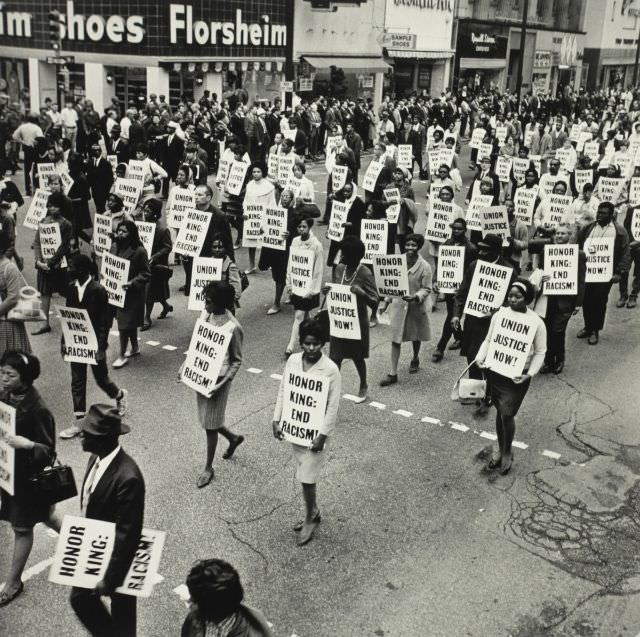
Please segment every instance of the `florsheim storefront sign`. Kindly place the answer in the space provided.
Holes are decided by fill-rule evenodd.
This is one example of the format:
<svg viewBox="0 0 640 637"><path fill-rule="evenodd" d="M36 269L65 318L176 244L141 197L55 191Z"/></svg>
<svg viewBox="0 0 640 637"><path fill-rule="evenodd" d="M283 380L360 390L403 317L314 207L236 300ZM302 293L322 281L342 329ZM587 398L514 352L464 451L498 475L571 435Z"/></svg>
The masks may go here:
<svg viewBox="0 0 640 637"><path fill-rule="evenodd" d="M224 56L283 56L288 36L286 24L287 0L192 0L188 3L162 1L134 0L126 5L127 13L103 13L110 4L93 0L55 0L45 3L40 0L23 0L18 4L0 3L0 45L44 49L50 49L49 10L60 11L60 34L63 51L161 56L197 55ZM115 10L122 7L122 3L113 3Z"/></svg>

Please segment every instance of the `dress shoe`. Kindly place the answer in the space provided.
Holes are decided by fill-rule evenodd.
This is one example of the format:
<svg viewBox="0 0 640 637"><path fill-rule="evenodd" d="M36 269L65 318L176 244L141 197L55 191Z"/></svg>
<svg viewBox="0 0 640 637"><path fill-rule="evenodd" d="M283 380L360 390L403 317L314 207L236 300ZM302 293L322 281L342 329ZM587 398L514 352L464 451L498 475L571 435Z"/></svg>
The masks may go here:
<svg viewBox="0 0 640 637"><path fill-rule="evenodd" d="M588 344L590 345L594 345L598 344L599 340L599 337L598 332L593 332L588 338Z"/></svg>
<svg viewBox="0 0 640 637"><path fill-rule="evenodd" d="M628 300L626 306L628 309L632 309L636 307L637 303L637 296L633 294L631 295L630 295Z"/></svg>
<svg viewBox="0 0 640 637"><path fill-rule="evenodd" d="M626 295L621 295L619 299L616 304L617 309L618 308L622 308L626 306L628 300L628 296Z"/></svg>
<svg viewBox="0 0 640 637"><path fill-rule="evenodd" d="M559 374L563 371L564 367L564 361L559 361L554 365L553 369L553 373L557 375L558 374Z"/></svg>
<svg viewBox="0 0 640 637"><path fill-rule="evenodd" d="M590 334L585 327L576 334L577 338L582 339L587 338L591 335Z"/></svg>
<svg viewBox="0 0 640 637"><path fill-rule="evenodd" d="M380 386L382 387L386 387L397 383L398 379L397 375L393 375L389 374L381 381L380 382Z"/></svg>

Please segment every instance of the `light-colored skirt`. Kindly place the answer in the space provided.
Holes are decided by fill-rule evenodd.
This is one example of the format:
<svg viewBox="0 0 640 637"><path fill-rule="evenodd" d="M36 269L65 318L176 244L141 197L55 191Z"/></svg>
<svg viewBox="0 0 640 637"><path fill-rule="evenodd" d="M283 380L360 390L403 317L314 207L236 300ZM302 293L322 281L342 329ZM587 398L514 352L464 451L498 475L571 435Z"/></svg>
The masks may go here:
<svg viewBox="0 0 640 637"><path fill-rule="evenodd" d="M216 430L224 427L226 407L231 385L231 382L226 382L212 397L208 398L197 392L196 397L198 416L199 422L203 429L208 430Z"/></svg>
<svg viewBox="0 0 640 637"><path fill-rule="evenodd" d="M296 478L300 483L307 484L317 484L319 473L324 463L327 444L325 441L325 447L323 451L317 452L313 452L309 449L295 444L291 444L292 453L297 466L296 471Z"/></svg>

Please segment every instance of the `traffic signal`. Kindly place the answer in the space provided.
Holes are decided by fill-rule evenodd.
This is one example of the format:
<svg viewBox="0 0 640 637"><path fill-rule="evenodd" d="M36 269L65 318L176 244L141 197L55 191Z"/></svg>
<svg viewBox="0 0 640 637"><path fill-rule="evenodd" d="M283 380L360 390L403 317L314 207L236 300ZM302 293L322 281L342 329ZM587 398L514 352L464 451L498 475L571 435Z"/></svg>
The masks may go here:
<svg viewBox="0 0 640 637"><path fill-rule="evenodd" d="M57 51L60 49L61 37L61 19L62 17L60 12L56 10L49 11L49 34L51 46L53 50Z"/></svg>

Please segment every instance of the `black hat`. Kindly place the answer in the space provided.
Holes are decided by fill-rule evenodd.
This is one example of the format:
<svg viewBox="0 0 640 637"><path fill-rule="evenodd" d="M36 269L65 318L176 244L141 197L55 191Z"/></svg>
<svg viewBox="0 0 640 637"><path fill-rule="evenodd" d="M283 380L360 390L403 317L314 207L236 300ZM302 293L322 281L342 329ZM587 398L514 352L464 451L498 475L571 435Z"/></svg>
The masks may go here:
<svg viewBox="0 0 640 637"><path fill-rule="evenodd" d="M95 404L90 407L88 414L80 421L81 430L93 436L118 436L130 432L130 427L123 423L117 409L111 405L105 404Z"/></svg>
<svg viewBox="0 0 640 637"><path fill-rule="evenodd" d="M488 233L477 243L477 247L485 247L495 252L500 252L502 248L502 238L496 234Z"/></svg>

